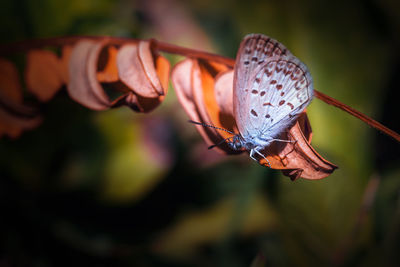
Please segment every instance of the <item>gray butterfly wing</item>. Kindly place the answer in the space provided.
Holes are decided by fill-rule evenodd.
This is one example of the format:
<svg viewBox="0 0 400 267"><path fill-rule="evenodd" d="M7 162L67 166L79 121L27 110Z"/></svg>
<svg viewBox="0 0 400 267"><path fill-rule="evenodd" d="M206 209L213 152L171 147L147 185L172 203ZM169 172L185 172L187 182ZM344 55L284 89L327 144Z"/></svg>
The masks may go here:
<svg viewBox="0 0 400 267"><path fill-rule="evenodd" d="M254 75L249 77L248 86L251 90L248 98L250 110L248 113L250 123L246 125L249 135L258 137L267 140L277 136L290 125L312 100L313 94L313 83L312 78L306 66L297 57L291 56L278 56L270 58L262 65L254 71ZM254 114L253 110L258 113Z"/></svg>
<svg viewBox="0 0 400 267"><path fill-rule="evenodd" d="M311 76L307 68L300 60L295 57L281 44L275 44L278 53L267 54L265 57L259 51L260 44L263 36L257 35L251 35L249 39L245 38L239 50L236 61L234 84L234 111L237 125L240 132L244 138L253 137L268 140L275 137L289 126L311 101L313 94L313 85ZM260 60L252 60L258 56L262 56Z"/></svg>
<svg viewBox="0 0 400 267"><path fill-rule="evenodd" d="M287 48L277 41L262 34L248 34L241 43L241 44L237 54L235 66L234 78L233 99L234 113L239 131L243 136L248 135L247 131L249 128L248 122L252 124L251 127L255 124L249 120L249 112L251 111L250 104L251 88L248 88L248 82L256 70L256 69L265 64L268 58L281 55L291 55Z"/></svg>

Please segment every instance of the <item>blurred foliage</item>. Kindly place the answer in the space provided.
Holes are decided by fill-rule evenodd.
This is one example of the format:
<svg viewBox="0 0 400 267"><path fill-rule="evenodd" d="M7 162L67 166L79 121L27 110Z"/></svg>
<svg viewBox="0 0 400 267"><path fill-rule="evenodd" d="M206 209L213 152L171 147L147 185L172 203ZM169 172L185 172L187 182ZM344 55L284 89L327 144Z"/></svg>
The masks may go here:
<svg viewBox="0 0 400 267"><path fill-rule="evenodd" d="M251 266L290 266L318 266L325 265L348 266L397 266L399 261L400 239L400 157L398 144L348 115L315 99L307 110L314 132L313 146L324 156L341 167L332 176L319 181L300 180L293 183L278 172L257 165L245 156L221 157L206 149L194 127L188 123L171 87L167 99L152 115L138 115L127 109L98 112L89 111L70 100L65 92L59 93L53 101L41 107L46 121L37 129L25 133L17 140L0 139L0 205L2 212L0 228L0 266L64 266L73 264L109 266ZM317 89L348 104L373 117L398 132L400 127L397 96L397 76L400 70L400 6L397 1L264 1L211 1L145 0L141 1L79 0L3 1L0 11L0 40L4 42L63 35L107 35L143 38L153 37L234 57L241 38L250 31L264 33L280 41L309 66ZM372 191L372 202L364 201L365 192ZM377 177L378 183L369 187L372 177ZM169 56L174 63L178 57Z"/></svg>

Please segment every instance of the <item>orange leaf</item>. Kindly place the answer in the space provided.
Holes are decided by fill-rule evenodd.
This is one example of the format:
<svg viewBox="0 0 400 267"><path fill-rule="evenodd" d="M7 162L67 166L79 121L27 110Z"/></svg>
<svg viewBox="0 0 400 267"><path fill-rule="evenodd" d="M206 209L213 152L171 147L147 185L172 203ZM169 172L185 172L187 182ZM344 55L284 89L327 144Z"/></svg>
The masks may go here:
<svg viewBox="0 0 400 267"><path fill-rule="evenodd" d="M162 87L165 92L163 92L163 96L164 94L165 96L168 89L168 85L170 72L170 64L168 60L165 57L161 56L157 56L156 59L155 63L156 67L156 71Z"/></svg>
<svg viewBox="0 0 400 267"><path fill-rule="evenodd" d="M224 127L228 129L233 129L233 121L226 120L226 117L220 115L219 108L214 95L214 84L216 75L221 71L227 70L226 66L221 64L215 65L204 62L203 61L199 62L193 59L186 59L175 66L172 72L172 82L179 100L191 120L220 127ZM225 138L228 137L227 133L208 127L197 125L195 126L208 145L213 145ZM240 151L232 151L226 144L222 144L221 147L216 147L215 149L221 152L228 153L240 153ZM210 113L207 109L208 106L214 108L212 109L217 112Z"/></svg>
<svg viewBox="0 0 400 267"><path fill-rule="evenodd" d="M19 79L18 71L13 63L0 57L0 91L3 97L7 97L8 100L18 103L22 102L23 98L22 91Z"/></svg>
<svg viewBox="0 0 400 267"><path fill-rule="evenodd" d="M106 41L95 42L90 40L82 40L76 44L72 51L70 58L69 71L69 81L67 89L70 96L73 99L77 102L89 108L96 110L103 110L109 108L110 104L110 101L97 79L97 67L100 51L106 43Z"/></svg>
<svg viewBox="0 0 400 267"><path fill-rule="evenodd" d="M192 87L194 99L198 111L200 116L200 122L229 130L233 130L234 126L234 121L232 116L222 116L215 97L215 87L214 89L215 77L218 75L219 71L226 71L228 67L215 69L212 64L204 61L197 61L193 68L192 77L193 86ZM211 141L210 145L218 144L222 140L231 136L229 133L208 127L206 127L206 132ZM236 154L242 152L233 150L225 143L223 143L215 148L218 150L230 154Z"/></svg>
<svg viewBox="0 0 400 267"><path fill-rule="evenodd" d="M45 102L50 100L56 93L60 89L64 82L62 72L62 68L60 59L52 52L47 50L30 50L27 55L27 60L25 74L25 80L27 85L27 89L39 99L40 101Z"/></svg>
<svg viewBox="0 0 400 267"><path fill-rule="evenodd" d="M130 44L124 45L119 49L117 57L117 63L119 76L122 82L126 84L129 88L137 94L149 98L154 98L164 94L164 89L161 84L157 75L154 57L151 52L149 42L145 41L142 41L137 44Z"/></svg>
<svg viewBox="0 0 400 267"><path fill-rule="evenodd" d="M25 130L34 128L41 123L42 119L37 115L35 110L22 104L23 98L17 69L14 64L6 60L0 58L0 139L3 135L7 135L12 138L16 138Z"/></svg>
<svg viewBox="0 0 400 267"><path fill-rule="evenodd" d="M188 58L176 64L173 69L171 75L171 80L176 92L178 99L191 120L199 122L201 121L199 113L196 105L193 100L193 85L192 80L193 65L196 64L196 60ZM214 144L210 139L206 128L196 125L197 129L208 145Z"/></svg>
<svg viewBox="0 0 400 267"><path fill-rule="evenodd" d="M118 51L116 47L112 46L108 46L110 47L107 47L106 52L107 55L105 60L106 60L105 66L102 70L97 73L97 78L99 82L108 82L106 83L114 82L118 81L119 77L118 76L117 59L117 55Z"/></svg>
<svg viewBox="0 0 400 267"><path fill-rule="evenodd" d="M118 107L124 105L129 107L133 110L139 112L143 112L147 113L155 109L164 99L167 92L168 86L170 66L169 61L165 58L160 55L155 55L155 67L154 71L159 84L163 91L163 95L158 96L153 98L145 97L139 95L135 92L130 92L123 95L118 98L112 103L112 107ZM130 90L125 84L121 83L115 84L118 86L120 91L128 91Z"/></svg>

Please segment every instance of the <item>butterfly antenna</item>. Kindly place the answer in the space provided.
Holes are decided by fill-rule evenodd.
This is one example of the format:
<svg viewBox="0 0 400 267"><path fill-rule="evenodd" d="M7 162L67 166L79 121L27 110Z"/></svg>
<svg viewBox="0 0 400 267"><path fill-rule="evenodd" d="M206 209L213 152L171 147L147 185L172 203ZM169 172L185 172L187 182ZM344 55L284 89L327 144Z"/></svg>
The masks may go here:
<svg viewBox="0 0 400 267"><path fill-rule="evenodd" d="M236 134L228 130L218 127L211 125L205 124L200 122L196 122L192 120L189 120L188 122L199 125L206 127L214 128L215 129L224 131L234 135ZM225 141L224 139L223 141Z"/></svg>
<svg viewBox="0 0 400 267"><path fill-rule="evenodd" d="M208 149L211 149L222 144L227 140L232 139L232 137L230 137L223 139L223 140L216 144L209 146Z"/></svg>

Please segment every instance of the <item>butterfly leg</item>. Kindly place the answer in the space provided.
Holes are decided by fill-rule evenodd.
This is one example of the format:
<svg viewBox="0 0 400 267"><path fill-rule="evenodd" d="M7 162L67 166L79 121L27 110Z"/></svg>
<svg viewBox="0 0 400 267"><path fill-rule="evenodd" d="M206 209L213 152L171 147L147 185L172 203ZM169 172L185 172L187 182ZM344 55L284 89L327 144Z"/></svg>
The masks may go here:
<svg viewBox="0 0 400 267"><path fill-rule="evenodd" d="M271 141L283 142L290 143L295 143L298 141L296 140L290 140L276 139L271 139Z"/></svg>
<svg viewBox="0 0 400 267"><path fill-rule="evenodd" d="M271 166L271 165L269 161L261 152L257 150L257 147L250 150L250 157L254 160L258 162L258 160L254 158L254 152L264 158L267 162L270 168Z"/></svg>

